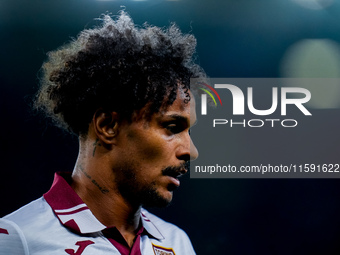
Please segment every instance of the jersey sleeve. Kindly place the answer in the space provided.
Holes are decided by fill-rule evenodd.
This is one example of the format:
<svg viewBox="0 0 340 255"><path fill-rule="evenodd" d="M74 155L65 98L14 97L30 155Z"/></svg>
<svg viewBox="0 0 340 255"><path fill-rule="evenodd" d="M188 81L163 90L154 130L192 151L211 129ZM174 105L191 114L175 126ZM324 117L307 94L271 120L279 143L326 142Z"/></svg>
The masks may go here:
<svg viewBox="0 0 340 255"><path fill-rule="evenodd" d="M0 218L0 255L29 255L29 252L26 240L21 230L16 224L11 221L4 219Z"/></svg>
<svg viewBox="0 0 340 255"><path fill-rule="evenodd" d="M196 252L195 252L190 239L188 235L182 230L181 229L182 235L182 240L184 244L183 245L185 248L185 253L183 254L192 255L196 255Z"/></svg>

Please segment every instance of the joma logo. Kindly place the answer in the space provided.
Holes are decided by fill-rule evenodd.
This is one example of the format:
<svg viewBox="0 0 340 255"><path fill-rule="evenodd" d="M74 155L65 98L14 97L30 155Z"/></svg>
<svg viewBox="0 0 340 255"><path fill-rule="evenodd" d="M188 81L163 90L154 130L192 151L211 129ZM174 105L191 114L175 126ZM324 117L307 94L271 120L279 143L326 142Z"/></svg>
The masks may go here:
<svg viewBox="0 0 340 255"><path fill-rule="evenodd" d="M66 253L67 253L71 255L81 255L85 249L88 245L94 244L94 242L89 240L84 240L86 241L79 241L75 244L79 246L78 250L76 252L72 249L65 249Z"/></svg>

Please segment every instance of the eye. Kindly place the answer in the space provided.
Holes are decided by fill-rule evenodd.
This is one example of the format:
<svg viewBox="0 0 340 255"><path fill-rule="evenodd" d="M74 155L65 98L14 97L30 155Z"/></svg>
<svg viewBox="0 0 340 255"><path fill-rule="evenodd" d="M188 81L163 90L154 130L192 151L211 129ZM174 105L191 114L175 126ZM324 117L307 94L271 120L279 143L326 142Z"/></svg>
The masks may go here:
<svg viewBox="0 0 340 255"><path fill-rule="evenodd" d="M163 127L172 134L177 134L182 132L186 129L186 125L182 121L172 120L163 123Z"/></svg>
<svg viewBox="0 0 340 255"><path fill-rule="evenodd" d="M183 130L181 126L175 123L171 123L166 125L166 129L170 131L171 133L175 134L179 133Z"/></svg>

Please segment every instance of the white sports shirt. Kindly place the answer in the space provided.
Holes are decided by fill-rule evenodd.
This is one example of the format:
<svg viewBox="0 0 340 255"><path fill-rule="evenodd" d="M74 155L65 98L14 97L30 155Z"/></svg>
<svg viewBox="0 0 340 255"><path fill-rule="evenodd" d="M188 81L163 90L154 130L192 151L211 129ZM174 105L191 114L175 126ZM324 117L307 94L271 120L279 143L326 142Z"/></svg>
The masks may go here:
<svg viewBox="0 0 340 255"><path fill-rule="evenodd" d="M195 253L188 237L185 232L174 225L166 222L143 209L141 213L142 227L137 234L137 237L131 249L128 246L124 239L115 227L107 227L101 224L94 216L86 205L73 190L65 179L70 179L70 175L63 173L57 173L50 190L40 198L1 219L0 220L0 255L60 255L64 254L77 255L105 255L109 254L154 255L194 255Z"/></svg>

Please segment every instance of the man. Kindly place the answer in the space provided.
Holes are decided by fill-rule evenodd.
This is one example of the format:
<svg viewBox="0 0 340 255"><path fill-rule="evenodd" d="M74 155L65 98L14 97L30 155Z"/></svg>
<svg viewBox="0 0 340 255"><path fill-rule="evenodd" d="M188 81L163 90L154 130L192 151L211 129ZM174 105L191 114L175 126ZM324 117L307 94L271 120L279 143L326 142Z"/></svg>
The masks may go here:
<svg viewBox="0 0 340 255"><path fill-rule="evenodd" d="M142 208L142 206L166 206L172 200L173 192L180 184L179 177L187 172L187 162L197 157L198 153L189 136L189 129L196 119L194 99L189 88L190 77L204 77L204 72L192 60L196 42L194 36L182 34L174 24L165 30L146 25L142 28L136 27L131 19L126 13L122 12L116 20L104 15L102 26L92 29L82 31L77 39L57 50L48 54L48 60L44 63L40 89L36 98L35 105L53 120L55 124L71 132L79 137L79 154L72 174L64 173L56 173L54 182L50 190L42 197L0 220L0 254L85 254L167 254L186 255L195 254L189 239L181 229L156 217Z"/></svg>

